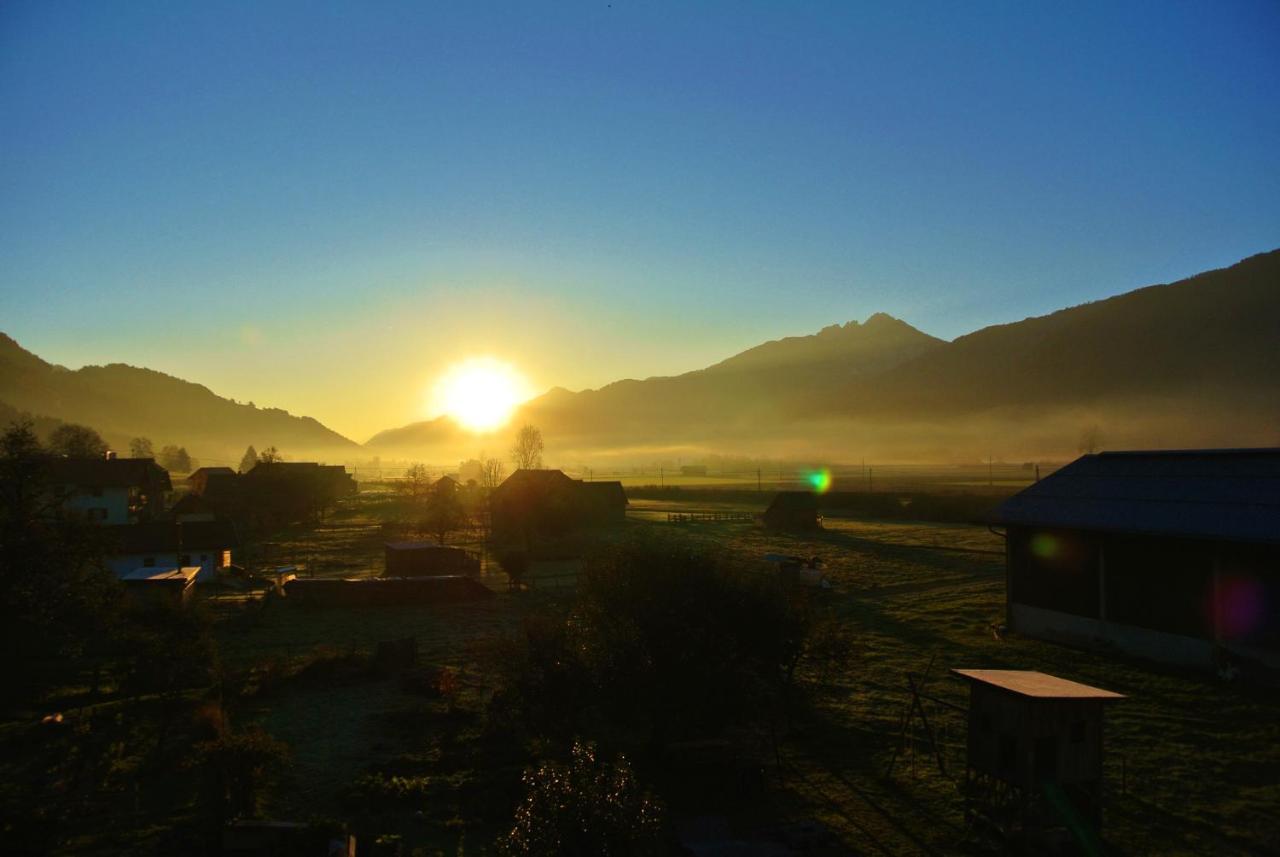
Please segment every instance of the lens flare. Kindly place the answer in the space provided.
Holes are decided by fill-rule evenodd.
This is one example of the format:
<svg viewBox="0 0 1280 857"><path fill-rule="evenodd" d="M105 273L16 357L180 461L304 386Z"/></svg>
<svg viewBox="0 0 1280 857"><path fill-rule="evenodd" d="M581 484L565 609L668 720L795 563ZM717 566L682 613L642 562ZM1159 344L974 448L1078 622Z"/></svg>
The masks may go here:
<svg viewBox="0 0 1280 857"><path fill-rule="evenodd" d="M1251 577L1233 575L1226 577L1222 582L1220 593L1220 606L1223 631L1228 638L1248 636L1259 628L1266 613L1266 590L1259 581Z"/></svg>
<svg viewBox="0 0 1280 857"><path fill-rule="evenodd" d="M822 494L826 493L830 488L832 484L832 476L830 472L826 467L807 473L806 479L815 493Z"/></svg>
<svg viewBox="0 0 1280 857"><path fill-rule="evenodd" d="M1043 559L1054 559L1061 553L1061 546L1059 539L1052 535L1045 533L1037 533L1030 539L1030 550L1036 556Z"/></svg>

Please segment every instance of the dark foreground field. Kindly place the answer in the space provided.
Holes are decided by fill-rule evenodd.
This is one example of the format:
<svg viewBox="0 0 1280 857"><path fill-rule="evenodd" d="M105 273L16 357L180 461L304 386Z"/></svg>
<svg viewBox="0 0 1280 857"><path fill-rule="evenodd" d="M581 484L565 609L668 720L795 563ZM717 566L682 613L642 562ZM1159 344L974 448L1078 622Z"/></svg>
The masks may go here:
<svg viewBox="0 0 1280 857"><path fill-rule="evenodd" d="M768 568L761 557L770 552L820 555L834 587L821 595L852 643L838 658L800 669L804 702L774 740L741 743L738 770L699 771L700 748L686 748L668 771L639 771L681 824L748 834L759 828L797 828L814 821L819 853L902 854L984 853L965 830L956 779L963 776L963 730L958 714L931 703L926 711L941 736L944 776L919 731L902 737L908 673L925 672L931 695L964 705L964 688L947 674L952 667L1037 669L1124 693L1130 698L1111 709L1108 721L1108 851L1123 854L1280 854L1280 719L1276 693L993 633L1004 612L1002 540L981 526L827 518L825 532L808 538L769 534L748 523L667 524L666 513L692 506L655 500L633 502L628 528L680 529L691 540ZM545 569L557 579L527 592L508 592L496 571L485 577L497 594L478 604L324 610L226 595L208 602L221 663L253 686L236 717L260 725L290 746L293 767L267 800L267 812L278 818L357 820L404 844L405 854L482 854L510 823L523 767L549 747L531 747L486 725L497 639L519 628L525 615L566 593L564 565ZM373 574L381 565L378 494L362 497L320 526L274 542L275 557L307 559L317 574ZM175 827L190 824L193 810L183 799L166 802L142 783L99 811L98 821L73 838L67 850L81 853L129 851L163 853ZM376 671L368 659L379 641L416 637L421 660L408 674ZM27 726L11 722L3 733L12 740ZM749 510L748 505L704 507ZM360 853L377 853L367 840Z"/></svg>

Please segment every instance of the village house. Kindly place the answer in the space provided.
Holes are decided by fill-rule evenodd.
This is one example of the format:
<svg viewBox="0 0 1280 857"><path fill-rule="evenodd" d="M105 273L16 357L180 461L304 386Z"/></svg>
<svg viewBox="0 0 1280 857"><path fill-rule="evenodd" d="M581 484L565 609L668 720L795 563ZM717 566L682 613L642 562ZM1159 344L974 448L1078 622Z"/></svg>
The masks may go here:
<svg viewBox="0 0 1280 857"><path fill-rule="evenodd" d="M101 458L48 458L46 473L49 485L64 499L64 506L69 510L82 513L88 520L107 525L123 525L151 520L163 513L165 495L172 487L167 471L150 458L117 458L112 452Z"/></svg>
<svg viewBox="0 0 1280 857"><path fill-rule="evenodd" d="M233 552L239 548L240 542L235 527L225 519L188 521L162 520L109 528L108 533L110 539L106 559L108 568L119 578L141 569L164 567L197 568L199 581L215 578L219 570L231 567L233 560Z"/></svg>
<svg viewBox="0 0 1280 857"><path fill-rule="evenodd" d="M1084 456L1009 499L995 510L990 522L1005 527L1008 627L1025 635L1092 648L1112 648L1130 654L1178 664L1224 667L1224 661L1253 660L1280 667L1280 449L1108 452Z"/></svg>
<svg viewBox="0 0 1280 857"><path fill-rule="evenodd" d="M492 492L490 502L493 532L499 541L521 541L536 536L558 536L583 528L614 525L624 522L628 500L619 481L586 482L570 478L560 470L521 469L516 471Z"/></svg>

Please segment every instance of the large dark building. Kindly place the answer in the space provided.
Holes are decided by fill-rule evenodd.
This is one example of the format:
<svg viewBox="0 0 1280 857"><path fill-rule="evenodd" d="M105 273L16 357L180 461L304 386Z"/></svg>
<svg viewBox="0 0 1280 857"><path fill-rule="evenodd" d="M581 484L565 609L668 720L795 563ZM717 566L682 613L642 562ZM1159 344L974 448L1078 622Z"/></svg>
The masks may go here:
<svg viewBox="0 0 1280 857"><path fill-rule="evenodd" d="M996 510L991 521L1006 528L1008 625L1029 636L1118 651L1168 662L1207 666L1238 659L1280 666L1280 449L1108 452L1083 457L1009 499Z"/></svg>
<svg viewBox="0 0 1280 857"><path fill-rule="evenodd" d="M540 536L559 536L581 528L613 525L624 522L628 500L619 481L584 482L570 478L559 470L520 469L516 471L491 493L490 504L494 535L501 541L521 541Z"/></svg>

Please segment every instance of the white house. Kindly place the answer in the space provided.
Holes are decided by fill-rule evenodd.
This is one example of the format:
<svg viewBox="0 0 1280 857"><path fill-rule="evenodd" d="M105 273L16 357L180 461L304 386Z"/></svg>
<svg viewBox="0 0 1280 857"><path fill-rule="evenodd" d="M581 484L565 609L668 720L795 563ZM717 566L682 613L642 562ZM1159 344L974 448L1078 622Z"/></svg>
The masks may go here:
<svg viewBox="0 0 1280 857"><path fill-rule="evenodd" d="M109 453L105 458L50 458L47 465L47 478L51 487L64 497L65 508L83 513L87 519L107 525L124 525L148 521L162 514L165 493L172 488L168 473L150 458L120 459Z"/></svg>

